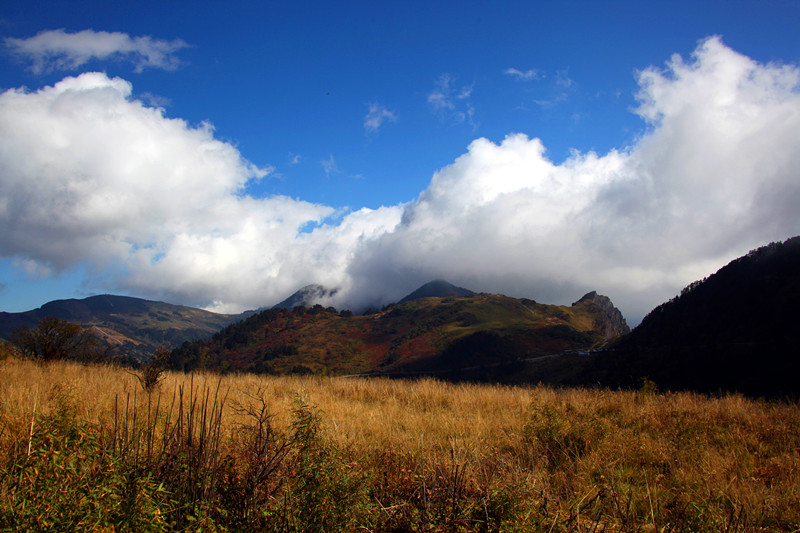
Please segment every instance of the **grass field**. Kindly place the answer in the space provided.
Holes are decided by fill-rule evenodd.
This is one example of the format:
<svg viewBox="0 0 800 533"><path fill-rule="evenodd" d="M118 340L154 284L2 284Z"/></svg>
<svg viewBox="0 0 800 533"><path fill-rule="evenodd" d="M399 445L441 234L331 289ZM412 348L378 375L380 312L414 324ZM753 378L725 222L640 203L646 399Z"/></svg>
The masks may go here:
<svg viewBox="0 0 800 533"><path fill-rule="evenodd" d="M169 373L150 395L143 390L135 376L119 368L59 362L43 365L8 357L0 362L0 524L4 530L209 531L792 531L800 530L800 407L795 403L769 403L732 395L717 398L685 393L658 393L649 383L639 392L448 384L431 380L409 381Z"/></svg>

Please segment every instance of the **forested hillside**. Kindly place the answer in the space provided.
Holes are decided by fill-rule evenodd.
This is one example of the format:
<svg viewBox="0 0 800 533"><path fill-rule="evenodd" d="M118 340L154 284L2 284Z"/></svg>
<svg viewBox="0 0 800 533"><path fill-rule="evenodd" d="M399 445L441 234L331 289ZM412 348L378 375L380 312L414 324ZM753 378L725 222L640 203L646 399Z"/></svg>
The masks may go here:
<svg viewBox="0 0 800 533"><path fill-rule="evenodd" d="M340 374L369 373L392 374L412 372L448 372L477 367L488 369L522 360L572 350L583 350L603 345L611 338L627 332L627 327L609 314L609 309L596 303L604 298L592 293L572 306L544 305L528 299L517 299L501 295L479 294L464 297L424 298L389 306L376 313L359 316L318 305L311 308L299 307L291 311L274 309L265 311L224 329L209 340L186 343L172 353L173 368L185 370L204 368L226 371L249 371L269 373L329 373Z"/></svg>
<svg viewBox="0 0 800 533"><path fill-rule="evenodd" d="M593 354L586 358L550 361L519 375L517 379L539 379L545 382L564 385L577 384L613 387L638 387L646 380L661 388L691 390L706 392L737 391L756 396L793 397L800 395L800 305L800 236L785 241L769 244L733 261L706 279L690 284L675 298L657 307L629 334L613 346L613 350Z"/></svg>

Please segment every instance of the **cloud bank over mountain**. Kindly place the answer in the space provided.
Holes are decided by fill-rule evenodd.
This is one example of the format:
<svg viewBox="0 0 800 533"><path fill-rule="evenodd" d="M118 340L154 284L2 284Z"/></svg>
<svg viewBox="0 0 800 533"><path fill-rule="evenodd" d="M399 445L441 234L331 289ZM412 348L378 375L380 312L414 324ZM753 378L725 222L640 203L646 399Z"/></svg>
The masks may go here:
<svg viewBox="0 0 800 533"><path fill-rule="evenodd" d="M29 268L57 272L76 264L88 264L94 272L88 285L226 311L274 304L307 282L341 287L335 303L354 307L394 301L423 283L440 277L475 290L493 291L567 304L591 288L608 295L633 321L686 285L760 244L800 233L800 68L795 65L760 64L734 51L715 37L702 41L689 61L674 55L664 67L639 71L638 113L646 127L633 145L601 154L576 152L560 165L551 162L541 141L516 132L497 143L480 137L450 165L435 172L427 188L416 199L397 206L349 211L286 197L253 198L243 193L250 180L266 179L271 169L253 166L230 144L216 140L210 124L190 125L134 98L129 81L88 72L34 92L17 89L0 94L0 224L0 257L14 257Z"/></svg>
<svg viewBox="0 0 800 533"><path fill-rule="evenodd" d="M341 282L342 258L357 237L391 229L395 222L390 210L358 211L339 221L335 231L324 225L310 235L300 230L309 223L317 225L336 213L333 208L284 197L252 198L242 192L249 181L262 179L272 170L249 164L233 146L215 139L211 124L188 125L184 120L166 118L162 109L149 107L131 97L131 83L99 73L85 73L32 93L16 89L0 94L0 178L4 195L0 198L0 253L5 257L16 257L29 271L58 271L86 262L98 272L98 282L104 286L196 305L218 305L224 309L256 306L284 296L312 278L328 284Z"/></svg>

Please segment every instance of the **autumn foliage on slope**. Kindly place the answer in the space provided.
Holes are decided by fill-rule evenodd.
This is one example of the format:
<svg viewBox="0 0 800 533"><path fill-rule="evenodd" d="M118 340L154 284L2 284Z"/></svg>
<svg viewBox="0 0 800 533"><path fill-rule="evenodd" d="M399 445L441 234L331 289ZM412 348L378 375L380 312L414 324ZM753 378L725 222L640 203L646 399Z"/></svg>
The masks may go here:
<svg viewBox="0 0 800 533"><path fill-rule="evenodd" d="M225 328L209 340L186 343L173 352L171 362L173 368L186 371L201 368L223 371L248 371L279 374L312 372L338 374L443 371L478 365L489 366L571 350L586 349L604 344L608 339L608 320L602 308L583 300L570 307L540 304L532 300L489 294L475 294L467 297L425 298L388 306L379 312L358 316L317 305L311 308L299 307L291 311L275 309L264 311L241 322Z"/></svg>

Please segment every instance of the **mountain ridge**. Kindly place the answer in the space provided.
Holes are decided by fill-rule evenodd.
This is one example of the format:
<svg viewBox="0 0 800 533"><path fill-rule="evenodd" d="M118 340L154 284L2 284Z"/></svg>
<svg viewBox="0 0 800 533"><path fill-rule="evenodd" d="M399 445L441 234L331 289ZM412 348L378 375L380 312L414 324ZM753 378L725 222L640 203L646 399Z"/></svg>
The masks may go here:
<svg viewBox="0 0 800 533"><path fill-rule="evenodd" d="M48 302L35 309L18 313L0 312L0 338L8 338L14 330L24 326L35 327L42 318L53 316L91 328L100 339L124 354L140 360L147 360L158 347L163 345L174 347L186 341L209 336L228 324L249 316L252 312L230 315L220 314L191 307L127 296L105 294L79 299L65 299Z"/></svg>
<svg viewBox="0 0 800 533"><path fill-rule="evenodd" d="M710 393L733 391L759 396L800 395L800 358L795 353L800 340L800 236L752 250L704 279L688 285L678 296L654 308L632 332L611 299L592 290L568 306L547 305L528 299L473 292L436 279L409 294L401 302L362 316L317 304L226 315L131 297L101 295L79 300L57 300L25 313L0 313L0 336L7 337L11 330L51 314L92 327L99 336L144 360L158 344L181 344L171 354L172 368L279 373L402 375L428 374L447 379L509 383L543 383L559 386L592 386L635 388L648 381L668 390L684 389ZM330 296L330 289L307 285L306 296ZM452 295L452 291L464 291L465 296Z"/></svg>
<svg viewBox="0 0 800 533"><path fill-rule="evenodd" d="M602 325L598 322L598 327L603 327L606 338L609 339L629 334L631 331L624 317L607 296L600 295L595 291L591 291L572 304L572 306L585 305L591 308L596 308L604 314L607 320Z"/></svg>
<svg viewBox="0 0 800 533"><path fill-rule="evenodd" d="M291 311L277 308L263 311L237 324L230 325L209 339L186 343L173 352L172 364L176 369L191 370L198 368L227 371L249 371L275 373L310 372L338 374L416 372L452 370L464 365L508 363L527 357L537 357L570 350L585 349L605 344L613 328L603 308L585 302L573 307L541 304L532 300L482 293L467 296L425 297L390 305L375 313L359 315L315 305L311 308L297 307Z"/></svg>
<svg viewBox="0 0 800 533"><path fill-rule="evenodd" d="M540 381L557 386L600 386L612 388L638 388L645 383L666 390L687 390L715 394L733 392L759 397L797 399L800 395L800 357L796 354L800 341L800 264L800 237L793 237L782 242L774 242L753 250L727 264L708 277L690 284L677 296L653 309L631 333L618 339L608 350L591 353L584 357L565 357L531 364L514 376L505 376L508 383Z"/></svg>

